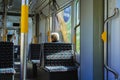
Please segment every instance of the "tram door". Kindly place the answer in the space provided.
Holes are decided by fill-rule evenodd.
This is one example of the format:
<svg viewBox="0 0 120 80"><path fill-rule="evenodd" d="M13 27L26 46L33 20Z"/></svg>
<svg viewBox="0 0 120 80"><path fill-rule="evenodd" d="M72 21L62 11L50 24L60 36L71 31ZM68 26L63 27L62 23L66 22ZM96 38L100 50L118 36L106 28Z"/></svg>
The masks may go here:
<svg viewBox="0 0 120 80"><path fill-rule="evenodd" d="M113 74L114 73L108 70L105 72L105 80L116 80L120 80L120 74L119 76L120 72L120 0L104 0L106 1L105 4L105 17L106 19L112 15L116 17L112 18L110 18L112 19L108 21L108 24L104 25L108 27L108 38L107 36L108 40L108 44L107 47L108 45L107 52L107 64L111 69L115 71L117 75L116 76ZM118 10L116 13L115 10L113 9L118 8ZM119 77L117 78L115 79L115 77Z"/></svg>

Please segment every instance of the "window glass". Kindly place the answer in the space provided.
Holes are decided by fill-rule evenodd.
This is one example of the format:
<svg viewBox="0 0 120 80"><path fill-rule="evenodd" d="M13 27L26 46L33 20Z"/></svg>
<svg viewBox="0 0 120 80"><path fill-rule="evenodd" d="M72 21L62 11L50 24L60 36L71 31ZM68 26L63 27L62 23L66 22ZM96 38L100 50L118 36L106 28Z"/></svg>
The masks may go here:
<svg viewBox="0 0 120 80"><path fill-rule="evenodd" d="M76 36L76 50L78 54L80 51L80 24L76 29L76 34L75 32ZM76 24L78 25L80 21L80 16L79 18L80 13L79 8L79 1L77 1L76 8Z"/></svg>
<svg viewBox="0 0 120 80"><path fill-rule="evenodd" d="M80 12L79 9L79 2L77 2L77 23L78 25L80 20L78 19L80 18L79 15L80 15L79 12Z"/></svg>
<svg viewBox="0 0 120 80"><path fill-rule="evenodd" d="M61 35L62 37L61 38L63 42L71 42L71 6L70 6L66 8L57 14L58 21Z"/></svg>
<svg viewBox="0 0 120 80"><path fill-rule="evenodd" d="M76 34L76 51L79 52L80 52L80 27L81 26L77 27Z"/></svg>

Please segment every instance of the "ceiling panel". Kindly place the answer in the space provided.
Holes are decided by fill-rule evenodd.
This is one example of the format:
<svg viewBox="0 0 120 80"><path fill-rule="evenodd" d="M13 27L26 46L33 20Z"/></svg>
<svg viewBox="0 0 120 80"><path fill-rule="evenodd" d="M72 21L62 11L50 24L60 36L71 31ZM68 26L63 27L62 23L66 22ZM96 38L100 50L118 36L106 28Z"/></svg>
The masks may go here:
<svg viewBox="0 0 120 80"><path fill-rule="evenodd" d="M34 11L32 12L38 13L43 12L43 14L48 15L49 15L49 11L52 12L52 11L49 7L49 3L48 5L49 1L52 1L50 0L30 0L31 4L28 6L30 6L30 10L28 11ZM20 12L21 8L21 0L10 0L8 1L13 3L12 7L11 7L7 10L10 12ZM56 0L56 1L60 8L67 4L68 3L74 0ZM1 4L0 6L0 10L4 10L2 9L1 8ZM2 0L0 0L1 3Z"/></svg>
<svg viewBox="0 0 120 80"><path fill-rule="evenodd" d="M56 0L58 5L61 7L71 2L72 1L74 0Z"/></svg>
<svg viewBox="0 0 120 80"><path fill-rule="evenodd" d="M21 0L13 0L13 4L12 7L11 7L7 10L11 11L20 12L21 6Z"/></svg>
<svg viewBox="0 0 120 80"><path fill-rule="evenodd" d="M0 0L0 4L2 1L3 0Z"/></svg>
<svg viewBox="0 0 120 80"><path fill-rule="evenodd" d="M74 0L56 0L58 5L59 5L59 9L68 4L72 1ZM47 16L53 12L52 9L49 8L49 5L48 5L43 9L42 10L43 14ZM49 13L49 11L50 11L50 12Z"/></svg>
<svg viewBox="0 0 120 80"><path fill-rule="evenodd" d="M42 13L47 16L49 15L51 11L49 10L49 6L48 6L46 7L42 10Z"/></svg>
<svg viewBox="0 0 120 80"><path fill-rule="evenodd" d="M2 0L0 0L0 12L3 11L3 7Z"/></svg>
<svg viewBox="0 0 120 80"><path fill-rule="evenodd" d="M36 1L36 0L32 0L33 2L32 5L34 5L34 6L30 6L30 7L33 7L31 8L34 12L38 13L42 11L44 15L45 14L45 15L49 15L49 11L52 12L52 10L49 8L49 1L51 1L51 0L38 0L38 2L36 3L34 1ZM56 0L57 4L59 5L59 8L63 7L64 6L74 0ZM50 10L49 9L50 9Z"/></svg>

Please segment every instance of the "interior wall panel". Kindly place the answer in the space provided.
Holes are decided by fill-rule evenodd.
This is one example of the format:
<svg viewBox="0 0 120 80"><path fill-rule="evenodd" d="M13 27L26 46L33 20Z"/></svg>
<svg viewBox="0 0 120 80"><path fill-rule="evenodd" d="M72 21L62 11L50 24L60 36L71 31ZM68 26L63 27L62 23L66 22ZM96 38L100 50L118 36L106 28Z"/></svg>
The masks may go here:
<svg viewBox="0 0 120 80"><path fill-rule="evenodd" d="M108 34L109 32L108 37L108 65L113 69L120 74L120 61L119 63L120 59L120 48L119 50L120 46L120 12L119 15L115 18L110 21L108 27L109 27L108 30L109 30ZM108 6L109 4L108 9L108 16L110 16L114 14L114 8L119 8L119 12L120 10L120 0L108 0ZM114 76L110 71L108 74L108 80L114 80Z"/></svg>

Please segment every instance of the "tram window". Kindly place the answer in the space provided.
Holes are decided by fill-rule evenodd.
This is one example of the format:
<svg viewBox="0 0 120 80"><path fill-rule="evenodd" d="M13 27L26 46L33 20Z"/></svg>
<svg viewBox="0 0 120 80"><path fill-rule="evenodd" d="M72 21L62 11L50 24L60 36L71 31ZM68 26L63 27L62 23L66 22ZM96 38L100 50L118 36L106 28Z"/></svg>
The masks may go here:
<svg viewBox="0 0 120 80"><path fill-rule="evenodd" d="M78 27L76 31L76 51L79 52L80 52L80 27Z"/></svg>
<svg viewBox="0 0 120 80"><path fill-rule="evenodd" d="M76 29L76 34L75 32L76 36L76 50L78 54L80 51L80 24ZM76 25L78 25L80 21L80 16L79 18L80 13L79 6L79 1L77 1L76 6Z"/></svg>
<svg viewBox="0 0 120 80"><path fill-rule="evenodd" d="M70 43L71 41L71 6L70 6L66 8L57 14L59 25L60 23L59 27L60 25L60 30L62 34L62 38L63 40L61 41ZM60 38L61 38L61 37L60 36Z"/></svg>
<svg viewBox="0 0 120 80"><path fill-rule="evenodd" d="M79 0L77 3L77 24L79 24L80 20L79 14L80 16L79 12L80 14L79 5Z"/></svg>

